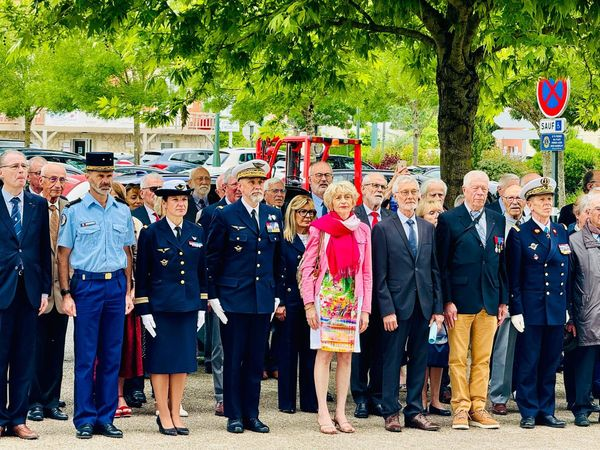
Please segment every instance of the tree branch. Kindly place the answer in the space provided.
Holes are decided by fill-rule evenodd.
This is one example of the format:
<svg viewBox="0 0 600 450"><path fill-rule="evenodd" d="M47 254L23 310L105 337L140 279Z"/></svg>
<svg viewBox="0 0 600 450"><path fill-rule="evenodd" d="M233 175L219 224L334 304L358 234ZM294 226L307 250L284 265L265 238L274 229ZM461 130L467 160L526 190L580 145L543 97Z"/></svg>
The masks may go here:
<svg viewBox="0 0 600 450"><path fill-rule="evenodd" d="M353 0L348 0L351 5L366 19L369 24L375 24L375 22L369 14L358 4Z"/></svg>
<svg viewBox="0 0 600 450"><path fill-rule="evenodd" d="M338 26L349 25L354 28L372 32L392 34L398 36L402 36L414 39L434 47L436 44L435 40L419 31L403 27L390 26L377 24L378 23L365 23L349 19L338 19L329 21L330 25Z"/></svg>
<svg viewBox="0 0 600 450"><path fill-rule="evenodd" d="M420 9L416 13L419 18L431 34L435 43L439 47L445 46L446 34L450 28L448 23L441 13L425 0L419 0Z"/></svg>

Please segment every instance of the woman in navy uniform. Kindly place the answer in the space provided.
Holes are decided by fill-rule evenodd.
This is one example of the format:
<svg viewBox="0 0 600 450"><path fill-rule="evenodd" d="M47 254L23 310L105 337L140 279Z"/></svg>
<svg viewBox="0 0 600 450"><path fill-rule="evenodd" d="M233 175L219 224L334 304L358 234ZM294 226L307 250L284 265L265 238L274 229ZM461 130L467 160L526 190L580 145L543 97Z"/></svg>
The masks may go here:
<svg viewBox="0 0 600 450"><path fill-rule="evenodd" d="M531 212L531 219L518 227L513 227L508 234L506 249L509 287L509 305L512 323L519 333L516 344L514 386L516 390L516 401L522 417L520 427L528 429L538 424L558 428L565 427L565 422L554 417L556 372L559 365L563 340L563 329L566 317L570 246L566 228L561 224L555 224L550 221L556 184L554 180L544 177L529 182L522 188L520 196L526 200Z"/></svg>
<svg viewBox="0 0 600 450"><path fill-rule="evenodd" d="M311 197L301 195L294 198L288 205L285 216L284 240L282 242L282 255L286 274L285 279L284 294L281 299L280 307L276 313L276 318L281 320L279 355L278 402L280 411L287 413L296 413L296 393L299 378L300 392L300 409L305 412L317 413L317 402L314 381L314 363L316 354L315 350L310 349L310 330L304 314L303 302L298 289L296 273L308 240L308 227L317 214ZM300 367L298 372L298 363Z"/></svg>
<svg viewBox="0 0 600 450"><path fill-rule="evenodd" d="M196 337L198 320L201 315L200 311L207 298L206 289L205 240L202 227L183 219L187 211L190 190L180 180L172 180L156 191L156 195L162 197L162 206L165 217L142 231L139 235L136 274L136 310L149 334L146 370L150 373L159 415L157 421L160 433L172 436L189 434L189 430L183 426L180 415L180 407L187 375L197 370L196 351Z"/></svg>

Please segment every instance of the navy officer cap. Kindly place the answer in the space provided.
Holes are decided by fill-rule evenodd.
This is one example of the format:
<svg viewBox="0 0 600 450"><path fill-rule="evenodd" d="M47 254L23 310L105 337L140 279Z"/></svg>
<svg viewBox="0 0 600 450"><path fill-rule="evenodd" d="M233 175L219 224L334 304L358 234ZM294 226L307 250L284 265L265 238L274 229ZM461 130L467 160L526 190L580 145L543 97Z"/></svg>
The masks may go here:
<svg viewBox="0 0 600 450"><path fill-rule="evenodd" d="M114 154L111 152L87 152L86 155L86 171L95 171L110 172L114 171Z"/></svg>

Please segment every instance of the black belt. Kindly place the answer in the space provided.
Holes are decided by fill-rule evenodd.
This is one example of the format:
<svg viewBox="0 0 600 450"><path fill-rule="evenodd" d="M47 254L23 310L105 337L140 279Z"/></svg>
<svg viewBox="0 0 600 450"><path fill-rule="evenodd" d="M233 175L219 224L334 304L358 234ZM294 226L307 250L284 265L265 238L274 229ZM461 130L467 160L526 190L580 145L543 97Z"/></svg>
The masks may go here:
<svg viewBox="0 0 600 450"><path fill-rule="evenodd" d="M91 272L75 269L73 276L73 278L84 280L110 280L115 277L123 273L123 268L113 272L101 272L97 273L95 272Z"/></svg>

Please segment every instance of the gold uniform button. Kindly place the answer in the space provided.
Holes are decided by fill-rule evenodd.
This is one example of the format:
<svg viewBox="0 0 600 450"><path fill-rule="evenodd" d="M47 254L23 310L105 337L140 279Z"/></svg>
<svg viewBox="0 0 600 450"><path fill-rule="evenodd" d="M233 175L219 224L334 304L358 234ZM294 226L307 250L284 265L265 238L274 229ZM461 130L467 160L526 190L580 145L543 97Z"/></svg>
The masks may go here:
<svg viewBox="0 0 600 450"><path fill-rule="evenodd" d="M549 282L546 282L546 286L549 286Z"/></svg>
<svg viewBox="0 0 600 450"><path fill-rule="evenodd" d="M183 275L185 274L185 271L183 270L182 269L180 273L182 274L180 275Z"/></svg>
<svg viewBox="0 0 600 450"><path fill-rule="evenodd" d="M546 278L548 275L548 273L545 273Z"/></svg>
<svg viewBox="0 0 600 450"><path fill-rule="evenodd" d="M257 253L260 255L261 253L260 249Z"/></svg>
<svg viewBox="0 0 600 450"><path fill-rule="evenodd" d="M261 240L260 236L258 239L259 243Z"/></svg>
<svg viewBox="0 0 600 450"><path fill-rule="evenodd" d="M564 276L564 273L559 274L562 276Z"/></svg>
<svg viewBox="0 0 600 450"><path fill-rule="evenodd" d="M287 292L291 292L291 288L287 288Z"/></svg>
<svg viewBox="0 0 600 450"><path fill-rule="evenodd" d="M301 259L301 255L298 255L297 258L299 261Z"/></svg>
<svg viewBox="0 0 600 450"><path fill-rule="evenodd" d="M180 265L184 265L186 263L184 261L180 261Z"/></svg>
<svg viewBox="0 0 600 450"><path fill-rule="evenodd" d="M563 294L563 292L560 292L561 297Z"/></svg>
<svg viewBox="0 0 600 450"><path fill-rule="evenodd" d="M181 256L183 256L184 253L180 251L179 254Z"/></svg>
<svg viewBox="0 0 600 450"><path fill-rule="evenodd" d="M236 240L240 240L239 236L238 238L237 236Z"/></svg>
<svg viewBox="0 0 600 450"><path fill-rule="evenodd" d="M550 291L549 293L547 290L546 295L550 295Z"/></svg>
<svg viewBox="0 0 600 450"><path fill-rule="evenodd" d="M259 277L256 277L256 281L260 280L259 279Z"/></svg>
<svg viewBox="0 0 600 450"><path fill-rule="evenodd" d="M564 265L564 263L561 263L561 267L565 266Z"/></svg>
<svg viewBox="0 0 600 450"><path fill-rule="evenodd" d="M549 265L546 263L545 262L544 267L547 267Z"/></svg>
<svg viewBox="0 0 600 450"><path fill-rule="evenodd" d="M181 280L180 282L183 286L185 284L185 280Z"/></svg>
<svg viewBox="0 0 600 450"><path fill-rule="evenodd" d="M260 264L257 264L256 267L259 268L260 268Z"/></svg>
<svg viewBox="0 0 600 450"><path fill-rule="evenodd" d="M564 284L564 282L560 282L562 283L559 285L563 286Z"/></svg>

